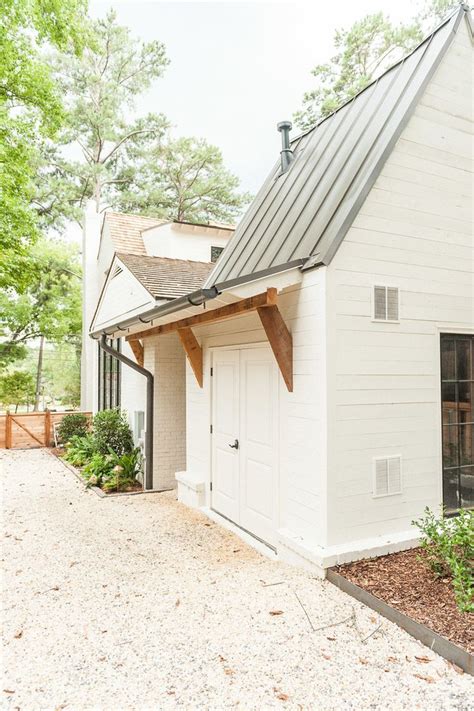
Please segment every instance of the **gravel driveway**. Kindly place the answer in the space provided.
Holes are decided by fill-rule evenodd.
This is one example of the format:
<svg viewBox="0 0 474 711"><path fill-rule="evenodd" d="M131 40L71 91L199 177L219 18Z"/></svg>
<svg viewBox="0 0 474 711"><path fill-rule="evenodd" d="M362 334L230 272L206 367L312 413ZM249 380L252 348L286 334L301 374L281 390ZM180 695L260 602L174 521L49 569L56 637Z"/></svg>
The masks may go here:
<svg viewBox="0 0 474 711"><path fill-rule="evenodd" d="M473 678L458 672L402 631L329 584L313 578L311 574L265 558L208 518L179 504L171 494L153 494L102 499L84 489L81 483L45 450L3 452L4 573L3 600L5 610L2 707L24 711L37 709L82 711L88 709L117 711L163 709L376 709L472 709Z"/></svg>

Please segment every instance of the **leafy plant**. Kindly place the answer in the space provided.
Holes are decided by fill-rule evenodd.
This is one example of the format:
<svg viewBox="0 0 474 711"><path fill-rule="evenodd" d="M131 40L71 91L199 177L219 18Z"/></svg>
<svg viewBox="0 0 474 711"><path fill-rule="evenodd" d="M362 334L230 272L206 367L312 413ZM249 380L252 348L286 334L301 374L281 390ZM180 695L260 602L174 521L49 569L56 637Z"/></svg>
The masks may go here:
<svg viewBox="0 0 474 711"><path fill-rule="evenodd" d="M140 448L136 448L131 452L126 453L119 457L110 448L110 462L114 465L111 473L103 483L103 490L108 491L116 489L117 491L122 490L134 484L138 475L141 471L142 463Z"/></svg>
<svg viewBox="0 0 474 711"><path fill-rule="evenodd" d="M64 458L74 466L83 466L92 458L95 452L95 441L91 433L81 436L76 435L72 436L68 443L67 450Z"/></svg>
<svg viewBox="0 0 474 711"><path fill-rule="evenodd" d="M70 413L72 414L65 415L58 427L58 432L60 439L64 444L70 441L72 437L85 437L89 431L89 421L86 415L79 413Z"/></svg>
<svg viewBox="0 0 474 711"><path fill-rule="evenodd" d="M424 517L412 523L424 534L421 543L424 553L423 560L437 577L451 576L456 600L459 609L465 612L474 612L474 511L461 510L457 516L452 518L438 517L427 507Z"/></svg>
<svg viewBox="0 0 474 711"><path fill-rule="evenodd" d="M119 457L126 453L132 452L134 448L133 435L125 414L118 409L99 411L94 417L93 422L93 432L96 444L97 452L105 456L109 454L111 449Z"/></svg>
<svg viewBox="0 0 474 711"><path fill-rule="evenodd" d="M113 468L113 464L110 455L105 456L97 452L95 452L88 463L83 467L82 474L87 481L87 486L102 486L104 482L110 477Z"/></svg>

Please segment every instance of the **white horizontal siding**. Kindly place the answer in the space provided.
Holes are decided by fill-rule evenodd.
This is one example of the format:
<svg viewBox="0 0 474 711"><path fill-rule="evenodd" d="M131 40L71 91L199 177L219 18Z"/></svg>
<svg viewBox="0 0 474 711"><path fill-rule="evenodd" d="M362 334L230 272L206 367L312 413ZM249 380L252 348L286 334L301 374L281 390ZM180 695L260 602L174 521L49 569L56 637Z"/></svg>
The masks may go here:
<svg viewBox="0 0 474 711"><path fill-rule="evenodd" d="M472 47L463 22L459 33L424 94L328 270L328 366L329 370L328 513L330 544L349 543L372 536L406 531L425 506L437 507L441 501L439 333L445 330L474 330L472 122ZM386 498L372 498L373 458L402 454L402 493ZM372 293L374 284L397 286L400 290L400 324L372 322Z"/></svg>

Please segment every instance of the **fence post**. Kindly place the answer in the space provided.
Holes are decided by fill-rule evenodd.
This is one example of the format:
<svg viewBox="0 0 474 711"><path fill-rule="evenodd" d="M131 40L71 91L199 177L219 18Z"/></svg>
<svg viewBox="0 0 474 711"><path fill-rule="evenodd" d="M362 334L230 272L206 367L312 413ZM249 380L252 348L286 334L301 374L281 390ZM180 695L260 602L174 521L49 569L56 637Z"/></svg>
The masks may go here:
<svg viewBox="0 0 474 711"><path fill-rule="evenodd" d="M5 443L5 447L6 449L10 449L12 445L12 422L10 413L7 409L6 416Z"/></svg>
<svg viewBox="0 0 474 711"><path fill-rule="evenodd" d="M49 409L47 409L44 415L45 419L44 420L44 441L45 447L49 447L51 442L51 413Z"/></svg>

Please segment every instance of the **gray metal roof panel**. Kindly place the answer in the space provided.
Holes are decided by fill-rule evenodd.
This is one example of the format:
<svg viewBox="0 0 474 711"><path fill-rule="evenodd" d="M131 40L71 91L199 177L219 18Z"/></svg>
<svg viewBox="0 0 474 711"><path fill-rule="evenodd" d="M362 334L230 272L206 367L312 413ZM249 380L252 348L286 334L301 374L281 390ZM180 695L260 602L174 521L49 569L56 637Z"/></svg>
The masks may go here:
<svg viewBox="0 0 474 711"><path fill-rule="evenodd" d="M206 282L205 287L269 269L273 266L318 255L318 261L328 265L376 179L384 163L411 115L422 93L452 40L466 9L462 7L443 23L410 54L391 68L351 100L307 132L296 138L292 143L295 158L288 171L281 176L279 161L274 167L236 230L234 235Z"/></svg>

